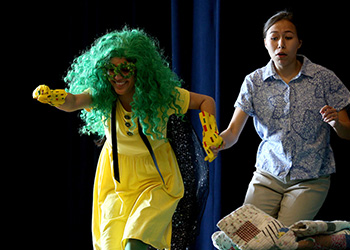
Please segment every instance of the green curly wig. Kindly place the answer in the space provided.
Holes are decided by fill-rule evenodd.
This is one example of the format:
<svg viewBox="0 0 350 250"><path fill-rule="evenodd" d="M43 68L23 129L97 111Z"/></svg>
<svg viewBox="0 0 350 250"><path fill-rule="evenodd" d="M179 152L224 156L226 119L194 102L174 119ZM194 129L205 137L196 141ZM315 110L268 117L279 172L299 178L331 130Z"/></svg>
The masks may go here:
<svg viewBox="0 0 350 250"><path fill-rule="evenodd" d="M179 97L179 91L174 87L180 87L182 82L170 68L162 52L159 48L157 41L149 36L142 30L125 28L120 31L114 31L107 34L96 40L90 49L75 59L67 75L64 80L70 87L66 90L73 94L78 94L90 88L93 102L93 109L89 112L82 110L80 115L84 123L81 129L81 133L88 134L95 133L102 137L105 135L104 124L110 117L111 110L118 97L107 77L105 66L110 63L112 57L124 58L128 61L134 63L136 67L135 82L135 91L131 105L132 106L133 118L139 118L144 133L152 137L150 138L164 139L164 132L166 128L166 123L169 118L166 111L172 108L177 115L181 115L181 107L176 105L176 101ZM137 124L133 124L134 129Z"/></svg>

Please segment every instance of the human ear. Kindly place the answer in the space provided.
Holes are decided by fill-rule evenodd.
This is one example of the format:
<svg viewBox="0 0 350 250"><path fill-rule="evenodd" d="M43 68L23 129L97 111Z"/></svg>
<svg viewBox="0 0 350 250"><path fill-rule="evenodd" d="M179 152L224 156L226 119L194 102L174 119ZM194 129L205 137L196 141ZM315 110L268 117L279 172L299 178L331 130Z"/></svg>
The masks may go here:
<svg viewBox="0 0 350 250"><path fill-rule="evenodd" d="M299 40L299 44L298 49L300 49L302 45L302 40Z"/></svg>

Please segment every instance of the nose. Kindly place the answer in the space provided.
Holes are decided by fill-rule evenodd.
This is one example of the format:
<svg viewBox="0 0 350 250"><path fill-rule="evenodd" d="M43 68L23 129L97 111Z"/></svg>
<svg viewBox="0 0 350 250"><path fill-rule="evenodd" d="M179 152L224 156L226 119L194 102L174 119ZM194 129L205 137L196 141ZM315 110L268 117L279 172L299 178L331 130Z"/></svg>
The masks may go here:
<svg viewBox="0 0 350 250"><path fill-rule="evenodd" d="M285 41L282 37L280 40L279 38L278 44L278 48L283 49L285 48Z"/></svg>
<svg viewBox="0 0 350 250"><path fill-rule="evenodd" d="M122 74L119 74L119 73L115 75L114 78L116 81L122 80L124 78L120 75Z"/></svg>

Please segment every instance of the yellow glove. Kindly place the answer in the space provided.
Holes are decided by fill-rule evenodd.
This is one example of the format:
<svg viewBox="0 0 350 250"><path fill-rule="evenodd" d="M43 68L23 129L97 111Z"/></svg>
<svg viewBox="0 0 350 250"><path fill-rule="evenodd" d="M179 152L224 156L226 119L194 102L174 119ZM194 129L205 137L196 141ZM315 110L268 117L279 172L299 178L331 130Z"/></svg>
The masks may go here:
<svg viewBox="0 0 350 250"><path fill-rule="evenodd" d="M33 98L37 100L42 103L49 104L56 107L61 105L65 103L65 99L67 95L67 92L63 89L51 90L48 86L44 85L39 85L33 92Z"/></svg>
<svg viewBox="0 0 350 250"><path fill-rule="evenodd" d="M220 148L223 143L223 138L219 135L215 117L207 112L205 111L204 111L199 113L199 117L203 128L203 146L207 154L206 161L212 162L216 157L213 153L210 147L213 146Z"/></svg>

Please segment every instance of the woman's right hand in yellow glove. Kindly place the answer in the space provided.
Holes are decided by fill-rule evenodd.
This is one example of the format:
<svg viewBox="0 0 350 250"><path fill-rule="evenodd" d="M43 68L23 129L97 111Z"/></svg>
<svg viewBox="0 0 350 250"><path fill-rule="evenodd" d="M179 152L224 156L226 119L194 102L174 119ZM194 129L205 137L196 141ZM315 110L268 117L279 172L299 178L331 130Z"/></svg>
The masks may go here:
<svg viewBox="0 0 350 250"><path fill-rule="evenodd" d="M37 100L42 103L49 104L56 107L61 110L68 112L71 112L83 109L85 109L89 112L91 111L92 107L91 108L92 102L91 92L89 89L80 94L72 94L68 93L63 89L51 90L48 86L44 85L40 85L34 90L33 94L33 98Z"/></svg>
<svg viewBox="0 0 350 250"><path fill-rule="evenodd" d="M49 104L53 106L57 107L65 103L66 95L67 97L67 92L63 89L51 90L48 86L44 85L39 85L33 92L33 98L37 100L42 103Z"/></svg>

